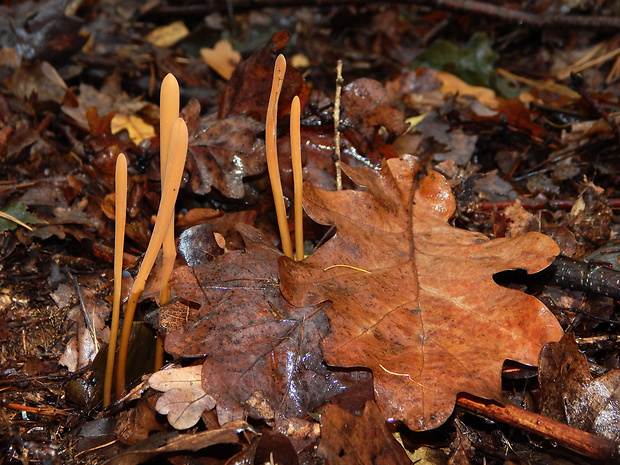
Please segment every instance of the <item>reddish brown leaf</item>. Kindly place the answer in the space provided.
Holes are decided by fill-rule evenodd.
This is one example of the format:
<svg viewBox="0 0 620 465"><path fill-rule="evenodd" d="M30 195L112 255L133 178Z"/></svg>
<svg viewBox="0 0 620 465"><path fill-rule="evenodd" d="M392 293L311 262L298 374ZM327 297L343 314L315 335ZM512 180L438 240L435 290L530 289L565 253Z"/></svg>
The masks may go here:
<svg viewBox="0 0 620 465"><path fill-rule="evenodd" d="M321 432L322 439L318 451L328 464L337 464L341 465L354 464L402 464L410 462L403 448L392 435L386 425L382 414L375 402L367 402L361 416L355 416L333 405L327 405L321 416Z"/></svg>
<svg viewBox="0 0 620 465"><path fill-rule="evenodd" d="M414 189L415 162L413 157L389 160L380 173L370 169L344 167L346 174L367 190L327 192L305 185L305 208L309 216L319 223L335 226L338 231L332 239L302 262L280 259L280 273L283 295L294 305L314 305L329 299L333 305L327 312L332 332L324 341L325 360L334 366L366 366L373 370L377 400L389 419L402 420L412 429L429 429L441 425L452 412L456 394L463 391L485 398L501 399L501 367L506 358L534 365L544 344L561 338L562 330L553 315L535 298L519 291L501 287L492 280L493 274L508 269L522 268L529 272L541 270L551 263L558 250L554 242L543 234L531 233L517 238L489 240L485 235L450 227L446 222L454 212L455 202L447 182L439 173L433 172Z"/></svg>
<svg viewBox="0 0 620 465"><path fill-rule="evenodd" d="M247 248L246 252L231 252L219 257L207 265L195 268L185 267L175 270L172 279L172 288L176 294L187 301L200 303L201 307L193 314L185 327L170 332L165 339L166 350L176 357L206 356L202 371L203 390L216 399L218 416L222 424L248 415L272 421L290 416L302 416L315 409L353 380L366 378L370 375L364 372L342 373L329 371L324 365L318 342L326 333L327 323L322 310L314 307L293 307L285 301L280 292L277 279L277 260L281 254L263 242L258 231L244 224L240 229L245 238Z"/></svg>
<svg viewBox="0 0 620 465"><path fill-rule="evenodd" d="M208 117L199 119L200 105L196 100L191 100L183 112L190 130L189 154L192 191L199 194L208 194L213 186L225 196L231 198L240 198L244 196L245 191L242 177L260 174L266 170L266 159L264 153L264 142L256 138L257 134L264 130L264 125L251 118L244 116L236 116L220 120L216 120Z"/></svg>
<svg viewBox="0 0 620 465"><path fill-rule="evenodd" d="M272 36L271 41L253 53L249 58L238 65L220 96L219 103L218 118L242 115L251 117L258 121L265 122L266 112L272 81L275 58L274 52L285 46L289 39L287 32L278 32ZM303 75L288 64L282 88L278 110L278 119L289 115L290 103L295 95L299 96L302 109L308 99L309 89L303 79Z"/></svg>

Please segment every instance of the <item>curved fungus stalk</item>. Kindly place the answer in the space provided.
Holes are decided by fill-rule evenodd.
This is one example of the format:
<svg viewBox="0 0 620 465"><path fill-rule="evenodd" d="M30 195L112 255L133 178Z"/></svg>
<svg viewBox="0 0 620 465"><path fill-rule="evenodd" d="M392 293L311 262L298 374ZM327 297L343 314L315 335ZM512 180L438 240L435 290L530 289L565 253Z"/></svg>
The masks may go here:
<svg viewBox="0 0 620 465"><path fill-rule="evenodd" d="M122 329L120 340L116 378L116 397L120 398L125 388L125 379L128 347L134 315L139 297L144 289L148 277L154 264L159 250L162 246L163 241L172 219L175 205L184 168L188 145L188 129L182 118L178 118L173 124L170 134L168 155L164 176L165 182L162 188L162 193L159 208L152 235L143 259L142 263L130 292Z"/></svg>
<svg viewBox="0 0 620 465"><path fill-rule="evenodd" d="M162 82L160 96L160 165L162 190L166 182L165 173L168 157L172 125L179 116L180 102L180 95L178 82L174 76L169 73L165 77ZM176 248L174 236L174 211L171 216L169 225L166 231L162 245L163 255L161 278L162 286L160 291L159 306L166 304L170 298L170 291L169 278L173 270L176 257ZM154 370L156 371L163 366L164 354L163 339L158 334L157 338Z"/></svg>
<svg viewBox="0 0 620 465"><path fill-rule="evenodd" d="M122 267L124 244L124 240L126 221L127 197L127 161L125 155L121 152L117 158L115 176L115 233L114 256L114 269L113 274L114 278L113 305L111 326L104 381L103 404L104 408L108 406L111 402L111 395L116 346L120 314L120 310L122 275Z"/></svg>
<svg viewBox="0 0 620 465"><path fill-rule="evenodd" d="M295 96L292 101L290 115L290 131L291 149L292 165L294 188L294 221L295 229L294 233L295 243L296 260L304 260L303 224L303 211L302 207L303 197L303 183L302 172L301 149L300 124L300 101L298 96Z"/></svg>
<svg viewBox="0 0 620 465"><path fill-rule="evenodd" d="M283 193L282 189L277 156L277 118L279 95L280 95L286 69L286 60L281 53L277 58L275 63L272 86L267 110L266 121L266 130L265 141L268 170L281 240L283 253L290 258L293 258L293 251L287 219Z"/></svg>

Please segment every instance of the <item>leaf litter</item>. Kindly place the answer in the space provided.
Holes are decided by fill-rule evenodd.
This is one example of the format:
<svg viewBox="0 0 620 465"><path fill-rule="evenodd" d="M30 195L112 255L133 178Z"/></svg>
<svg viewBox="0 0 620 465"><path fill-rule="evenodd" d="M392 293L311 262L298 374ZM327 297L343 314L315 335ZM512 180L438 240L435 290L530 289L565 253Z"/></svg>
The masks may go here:
<svg viewBox="0 0 620 465"><path fill-rule="evenodd" d="M6 180L0 185L1 205L24 205L33 233L17 228L2 235L1 343L3 395L2 421L8 461L48 460L57 452L70 461L137 463L163 454L175 463L186 463L217 450L232 461L269 461L272 456L281 462L364 461L389 445L397 462L405 460L391 433L411 452L430 436L441 457L478 462L544 460L562 451L511 430L508 448L499 425L482 425L454 403L460 388L505 403L506 392L529 409L541 410L540 395L555 396L563 408L553 418L614 439L615 395L617 303L608 296L618 277L566 261L553 261L560 279L536 272L535 281L518 279L518 273L543 269L556 253L538 231L554 236L564 258L599 257L617 267L617 173L613 163L617 147L612 37L577 28L565 51L536 39L525 29L514 35L469 13L421 13L413 6L337 8L329 15L304 7L286 16L281 9L236 14L242 36L219 34L227 19L216 13L204 17L216 40L225 39L245 57L226 85L192 50L199 27L175 46L148 44L147 34L174 15L187 15L182 6L127 3L119 16L112 5L95 3L68 10L51 0L29 14L31 3L5 8L16 29L4 28L10 48L0 54L6 90L0 96L0 148ZM171 69L182 81L184 107L195 136L179 205L178 232L196 225L211 226L182 237L185 250L201 247L189 267L178 262L175 274L176 300L158 310L148 298L141 307L145 320L164 334L172 365L149 380L164 392L143 391L145 381L110 409L93 420L64 388L69 377L84 389L89 410L96 404L97 363L69 374L57 361L64 347L88 334L88 324L64 317L79 302L71 274L89 297L109 298L114 160L121 150L130 158L129 263L145 249L159 194L158 137L148 133L158 122L151 96L156 81ZM308 215L324 225L306 221L307 249L323 244L302 263L289 262L279 254L262 159L263 124L275 50L284 48L301 70L289 67L280 107L279 148L286 195L290 194L287 117L291 95L302 94L302 124ZM529 369L502 365L504 357L535 365L543 342L560 339L559 326L541 304L521 291L538 295L589 356L580 374L566 377L567 394L544 394L550 368L541 361L539 391ZM339 58L345 59L341 125L342 153L351 182L343 192L319 192L333 185L333 68ZM461 60L455 73L409 66L424 48L448 50ZM584 81L572 90L562 78L582 55ZM421 174L397 169L408 152L416 154ZM271 35L285 17L296 22L295 35ZM508 101L504 77L524 87ZM424 213L423 185L438 195ZM494 297L508 301L510 305L479 305ZM58 433L41 436L53 417ZM436 437L411 431L436 427ZM569 273L578 275L578 285L566 284ZM429 48L436 34L448 40ZM494 251L476 261L473 251ZM183 435L170 431L173 427L192 428ZM426 65L446 66L428 55ZM525 302L521 316L509 310ZM136 361L143 373L152 362ZM518 203L529 212L505 209ZM461 293L465 281L476 293ZM433 183L422 178L434 168ZM607 7L589 5L595 15ZM472 38L478 27L490 33ZM179 383L156 379L170 375ZM269 32L252 37L267 24ZM99 323L99 343L106 341Z"/></svg>

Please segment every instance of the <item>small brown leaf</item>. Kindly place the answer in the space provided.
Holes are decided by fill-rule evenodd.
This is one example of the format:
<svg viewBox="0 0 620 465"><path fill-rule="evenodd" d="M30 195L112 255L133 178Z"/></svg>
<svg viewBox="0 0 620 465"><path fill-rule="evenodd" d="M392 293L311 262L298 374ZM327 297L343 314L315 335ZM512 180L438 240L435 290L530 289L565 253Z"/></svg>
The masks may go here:
<svg viewBox="0 0 620 465"><path fill-rule="evenodd" d="M188 429L196 424L205 410L212 410L215 406L215 400L203 391L201 381L201 365L161 370L150 376L148 385L156 390L164 393L158 400L155 407L160 414L166 415L171 426L177 429Z"/></svg>
<svg viewBox="0 0 620 465"><path fill-rule="evenodd" d="M352 465L370 463L399 465L411 462L402 447L391 434L386 425L383 415L376 403L371 401L367 403L361 416L355 416L333 405L327 405L321 414L321 442L317 451L329 464Z"/></svg>
<svg viewBox="0 0 620 465"><path fill-rule="evenodd" d="M272 36L271 41L256 51L246 60L241 62L235 69L227 85L222 91L219 101L218 118L222 119L230 116L245 115L264 123L271 85L275 60L274 51L279 50L287 44L289 39L288 34L280 31ZM303 75L289 64L287 67L278 109L278 119L289 115L290 103L295 95L299 96L302 109L308 99L309 89L303 79Z"/></svg>
<svg viewBox="0 0 620 465"><path fill-rule="evenodd" d="M199 118L200 106L196 100L191 100L182 112L187 120L190 131L189 156L192 190L198 194L208 194L213 186L228 198L242 198L246 192L242 178L259 174L266 170L266 161L263 140L258 139L257 135L264 130L264 125L251 118L244 116L235 116L220 120L209 118Z"/></svg>

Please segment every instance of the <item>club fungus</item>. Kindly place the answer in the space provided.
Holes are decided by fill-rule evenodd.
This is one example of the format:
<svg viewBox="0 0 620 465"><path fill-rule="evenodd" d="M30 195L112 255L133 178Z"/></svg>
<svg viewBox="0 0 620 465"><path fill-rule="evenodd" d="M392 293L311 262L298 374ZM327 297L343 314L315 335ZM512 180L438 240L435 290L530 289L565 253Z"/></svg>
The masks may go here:
<svg viewBox="0 0 620 465"><path fill-rule="evenodd" d="M114 266L113 277L114 281L113 300L113 305L110 338L108 348L106 367L104 382L103 405L105 407L109 405L111 401L111 396L113 372L120 313L122 270L127 201L127 161L124 154L120 153L117 158L115 176L115 232L114 255Z"/></svg>
<svg viewBox="0 0 620 465"><path fill-rule="evenodd" d="M271 91L267 109L265 142L268 170L281 240L283 253L290 258L293 258L293 252L287 220L286 211L279 170L279 165L277 155L277 118L279 95L280 95L286 69L286 61L283 55L281 54L277 57L275 65Z"/></svg>
<svg viewBox="0 0 620 465"><path fill-rule="evenodd" d="M294 217L295 233L294 231L296 254L296 260L303 260L304 256L303 227L303 210L302 208L303 194L302 163L301 158L300 126L300 101L298 96L295 96L292 101L290 115L290 133L291 149L292 165L294 188Z"/></svg>
<svg viewBox="0 0 620 465"><path fill-rule="evenodd" d="M125 388L125 376L128 348L133 319L138 300L144 288L172 219L175 205L184 168L188 145L188 129L182 118L178 118L172 125L169 138L167 162L164 172L161 199L152 235L143 258L142 263L129 294L120 340L116 378L116 397L120 398Z"/></svg>
<svg viewBox="0 0 620 465"><path fill-rule="evenodd" d="M176 79L172 74L167 74L162 82L160 97L160 158L161 180L162 186L166 184L165 173L168 157L168 153L172 126L174 122L179 117L180 99L179 85ZM176 249L174 237L174 211L170 217L170 222L165 234L162 246L163 252L163 259L161 277L162 286L160 291L159 306L164 305L169 301L170 295L170 286L168 281L173 269L176 256ZM163 364L164 352L162 337L158 335L157 340L155 362L155 371L159 369Z"/></svg>

